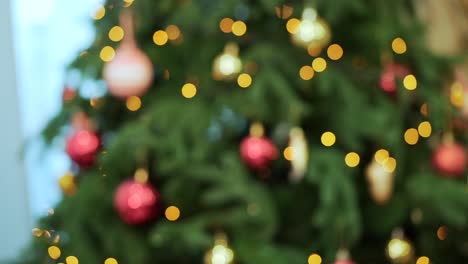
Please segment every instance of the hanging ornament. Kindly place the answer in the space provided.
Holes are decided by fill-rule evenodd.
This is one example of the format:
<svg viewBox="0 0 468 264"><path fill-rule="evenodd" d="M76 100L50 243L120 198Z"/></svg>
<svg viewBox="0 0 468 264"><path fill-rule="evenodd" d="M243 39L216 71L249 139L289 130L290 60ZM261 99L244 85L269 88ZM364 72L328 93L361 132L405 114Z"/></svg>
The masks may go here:
<svg viewBox="0 0 468 264"><path fill-rule="evenodd" d="M103 76L106 83L111 94L120 98L126 98L132 96L138 96L144 94L150 87L153 80L153 67L152 63L146 54L143 53L138 47L134 35L132 17L129 11L125 11L121 14L120 21L121 25L125 33L124 39L116 51L115 56L112 60L104 65Z"/></svg>
<svg viewBox="0 0 468 264"><path fill-rule="evenodd" d="M225 47L224 52L216 57L213 64L213 72L212 72L214 80L231 80L235 78L237 74L241 71L242 67L242 63L239 57L239 49L236 43L228 43Z"/></svg>
<svg viewBox="0 0 468 264"><path fill-rule="evenodd" d="M118 186L114 198L114 206L119 215L124 222L131 225L135 225L147 223L155 217L159 211L161 200L160 194L158 192L152 185L132 179L125 181Z"/></svg>
<svg viewBox="0 0 468 264"><path fill-rule="evenodd" d="M291 129L289 136L290 136L289 144L288 148L290 148L291 154L290 160L291 164L291 171L289 175L290 179L294 182L298 182L303 178L307 168L308 160L308 147L306 139L304 135L304 131L300 127L295 127Z"/></svg>
<svg viewBox="0 0 468 264"><path fill-rule="evenodd" d="M398 229L392 232L392 239L388 243L386 249L387 255L393 264L408 264L413 263L414 257L414 248L410 241L405 238L402 229Z"/></svg>
<svg viewBox="0 0 468 264"><path fill-rule="evenodd" d="M263 170L267 169L271 162L277 158L278 154L278 150L274 144L267 138L263 136L264 132L262 125L258 123L254 123L251 127L249 136L242 140L240 150L241 157L247 165L253 169L258 170Z"/></svg>
<svg viewBox="0 0 468 264"><path fill-rule="evenodd" d="M72 196L76 193L77 189L77 186L75 180L75 176L70 172L68 172L61 177L60 177L59 181L58 181L60 189L61 189L64 195L68 196Z"/></svg>
<svg viewBox="0 0 468 264"><path fill-rule="evenodd" d="M336 257L336 261L332 264L354 264L356 263L352 261L348 250L344 249L340 249L342 250L339 250Z"/></svg>
<svg viewBox="0 0 468 264"><path fill-rule="evenodd" d="M234 251L229 247L227 239L225 235L220 233L215 236L215 240L214 245L210 250L206 252L204 259L204 264L230 264L234 263Z"/></svg>
<svg viewBox="0 0 468 264"><path fill-rule="evenodd" d="M460 144L456 143L451 133L444 135L443 142L434 151L432 159L432 163L435 169L441 174L447 177L455 178L458 177L462 177L466 170L468 165L468 160L467 156L466 147Z"/></svg>
<svg viewBox="0 0 468 264"><path fill-rule="evenodd" d="M395 96L397 92L397 79L401 80L410 73L410 70L405 66L400 64L394 63L390 63L385 66L385 67L382 73L381 74L379 84L381 89L385 91L387 93L391 95Z"/></svg>
<svg viewBox="0 0 468 264"><path fill-rule="evenodd" d="M76 130L83 130L94 131L95 129L95 125L86 113L82 111L78 111L72 115L71 122L72 127Z"/></svg>
<svg viewBox="0 0 468 264"><path fill-rule="evenodd" d="M330 41L331 37L331 31L329 26L323 19L318 16L317 11L313 8L308 7L303 10L302 19L295 29L293 29L291 33L293 43L301 47L308 49L320 49L327 45Z"/></svg>
<svg viewBox="0 0 468 264"><path fill-rule="evenodd" d="M376 203L380 204L384 204L389 201L393 193L394 180L395 176L393 171L386 169L384 165L385 159L380 162L375 159L373 159L366 169L366 176L369 186L369 190L372 197Z"/></svg>
<svg viewBox="0 0 468 264"><path fill-rule="evenodd" d="M66 145L66 152L75 163L82 167L89 167L93 165L96 161L96 157L100 144L100 140L98 136L94 133L90 131L84 130L80 130L75 132L72 136L68 138Z"/></svg>
<svg viewBox="0 0 468 264"><path fill-rule="evenodd" d="M62 95L63 101L66 102L73 100L76 96L77 95L77 91L76 90L69 87L70 86L65 86Z"/></svg>

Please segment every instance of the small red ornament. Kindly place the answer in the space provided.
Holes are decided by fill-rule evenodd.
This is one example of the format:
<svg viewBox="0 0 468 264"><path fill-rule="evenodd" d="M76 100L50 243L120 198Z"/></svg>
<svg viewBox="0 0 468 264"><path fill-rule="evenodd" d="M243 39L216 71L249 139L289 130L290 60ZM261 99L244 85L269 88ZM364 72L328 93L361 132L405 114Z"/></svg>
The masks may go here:
<svg viewBox="0 0 468 264"><path fill-rule="evenodd" d="M240 151L242 159L246 162L248 166L254 169L263 170L267 168L271 162L277 158L278 154L278 150L276 146L267 138L262 136L260 137L253 136L249 136L241 142Z"/></svg>
<svg viewBox="0 0 468 264"><path fill-rule="evenodd" d="M399 79L403 79L406 75L410 74L410 70L405 66L400 64L392 63L386 65L380 77L380 81L379 82L380 88L391 95L396 95L397 89L397 85L396 80Z"/></svg>
<svg viewBox="0 0 468 264"><path fill-rule="evenodd" d="M151 185L147 183L141 183L134 180L127 180L120 184L118 187L114 197L114 206L122 220L126 223L132 225L144 224L153 219L157 214L159 210L159 205L161 201L160 195L156 189Z"/></svg>
<svg viewBox="0 0 468 264"><path fill-rule="evenodd" d="M98 136L94 133L86 130L79 130L72 135L67 141L66 146L66 151L72 160L82 167L90 167L95 163L96 159L96 154L99 148L100 144L100 140Z"/></svg>
<svg viewBox="0 0 468 264"><path fill-rule="evenodd" d="M65 86L64 90L62 95L63 101L67 102L72 100L76 97L77 93L77 91L76 90L69 87L70 86Z"/></svg>
<svg viewBox="0 0 468 264"><path fill-rule="evenodd" d="M454 178L462 176L465 172L468 164L466 148L462 145L454 142L448 142L440 144L434 152L432 162L434 167L437 171L445 176Z"/></svg>

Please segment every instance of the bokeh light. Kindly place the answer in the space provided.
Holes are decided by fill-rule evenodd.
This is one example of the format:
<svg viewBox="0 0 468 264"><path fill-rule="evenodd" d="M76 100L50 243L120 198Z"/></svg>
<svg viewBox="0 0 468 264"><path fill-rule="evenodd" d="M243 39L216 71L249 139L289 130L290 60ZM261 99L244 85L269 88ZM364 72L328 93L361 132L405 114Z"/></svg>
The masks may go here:
<svg viewBox="0 0 468 264"><path fill-rule="evenodd" d="M448 235L448 228L446 226L443 226L439 227L437 231L437 235L438 239L442 241L447 239Z"/></svg>
<svg viewBox="0 0 468 264"><path fill-rule="evenodd" d="M348 167L355 167L359 165L360 161L360 157L357 153L353 152L349 152L345 157L345 162Z"/></svg>
<svg viewBox="0 0 468 264"><path fill-rule="evenodd" d="M219 24L220 30L225 33L230 33L232 32L232 28L234 21L233 19L226 17L221 20Z"/></svg>
<svg viewBox="0 0 468 264"><path fill-rule="evenodd" d="M395 38L392 42L392 49L394 52L398 54L402 54L406 52L407 48L406 42L401 38L399 37L397 38Z"/></svg>
<svg viewBox="0 0 468 264"><path fill-rule="evenodd" d="M174 206L170 206L166 209L165 213L165 217L166 215L167 220L171 221L175 221L179 219L180 215L180 211L178 207Z"/></svg>
<svg viewBox="0 0 468 264"><path fill-rule="evenodd" d="M56 246L50 246L48 249L48 253L50 257L51 258L55 260L59 258L60 258L61 254L61 249Z"/></svg>
<svg viewBox="0 0 468 264"><path fill-rule="evenodd" d="M167 32L163 30L157 30L153 35L153 41L156 45L161 46L165 45L167 42L169 38Z"/></svg>
<svg viewBox="0 0 468 264"><path fill-rule="evenodd" d="M328 131L324 133L323 133L321 137L321 142L324 146L329 147L334 145L336 141L336 137L334 133Z"/></svg>
<svg viewBox="0 0 468 264"><path fill-rule="evenodd" d="M289 146L285 148L283 152L283 155L286 160L290 161L294 158L292 157L293 155L293 150L291 146Z"/></svg>
<svg viewBox="0 0 468 264"><path fill-rule="evenodd" d="M327 64L326 60L321 57L316 57L312 62L312 68L317 72L322 72L326 70Z"/></svg>
<svg viewBox="0 0 468 264"><path fill-rule="evenodd" d="M165 31L166 31L169 40L176 40L180 37L181 33L181 32L178 26L174 25L170 25L168 26L167 26Z"/></svg>
<svg viewBox="0 0 468 264"><path fill-rule="evenodd" d="M192 98L196 95L197 91L197 89L195 85L191 83L188 83L184 84L181 90L183 97L187 98L188 99Z"/></svg>
<svg viewBox="0 0 468 264"><path fill-rule="evenodd" d="M308 55L309 54L311 56L315 57L320 55L322 51L322 48L321 47L317 47L312 45L307 48Z"/></svg>
<svg viewBox="0 0 468 264"><path fill-rule="evenodd" d="M238 85L242 88L249 88L252 83L252 78L249 74L245 73L243 73L238 76L237 81Z"/></svg>
<svg viewBox="0 0 468 264"><path fill-rule="evenodd" d="M79 264L78 258L74 256L68 256L66 259L66 264Z"/></svg>
<svg viewBox="0 0 468 264"><path fill-rule="evenodd" d="M124 30L119 26L115 26L113 27L112 27L108 34L110 40L115 41L113 42L118 42L122 40L124 36Z"/></svg>
<svg viewBox="0 0 468 264"><path fill-rule="evenodd" d="M320 264L322 263L322 259L320 255L313 253L315 254L311 254L308 258L308 264Z"/></svg>
<svg viewBox="0 0 468 264"><path fill-rule="evenodd" d="M390 157L382 164L384 168L384 169L386 172L393 173L395 171L397 166L397 162L395 158L391 157Z"/></svg>
<svg viewBox="0 0 468 264"><path fill-rule="evenodd" d="M245 34L247 31L247 25L242 21L237 21L232 24L232 33L237 36L241 36Z"/></svg>
<svg viewBox="0 0 468 264"><path fill-rule="evenodd" d="M137 169L134 175L134 178L136 182L141 183L143 184L148 182L149 176L149 174L147 170L142 168L138 169Z"/></svg>
<svg viewBox="0 0 468 264"><path fill-rule="evenodd" d="M314 70L311 66L307 65L306 65L300 68L299 75L301 79L306 80L311 80L313 78L314 74Z"/></svg>
<svg viewBox="0 0 468 264"><path fill-rule="evenodd" d="M426 138L430 137L432 132L432 127L429 121L424 121L420 123L418 127L418 131L420 136Z"/></svg>
<svg viewBox="0 0 468 264"><path fill-rule="evenodd" d="M287 31L292 34L296 34L298 32L301 21L300 20L296 18L292 18L291 20L290 18L286 24Z"/></svg>
<svg viewBox="0 0 468 264"><path fill-rule="evenodd" d="M327 52L328 57L332 60L338 60L342 57L344 52L343 51L342 47L338 44L333 44L328 47Z"/></svg>
<svg viewBox="0 0 468 264"><path fill-rule="evenodd" d="M422 105L420 109L421 114L424 116L428 116L428 107L426 103L422 104Z"/></svg>
<svg viewBox="0 0 468 264"><path fill-rule="evenodd" d="M428 257L424 256L420 257L419 257L416 262L416 264L428 264L430 263L430 259Z"/></svg>
<svg viewBox="0 0 468 264"><path fill-rule="evenodd" d="M293 13L293 7L287 5L283 5L281 6L276 6L275 9L276 14L278 18L282 19L286 19L290 17Z"/></svg>
<svg viewBox="0 0 468 264"><path fill-rule="evenodd" d="M382 165L383 164L388 160L390 154L389 154L388 150L384 149L381 149L377 151L376 152L374 156L374 157L377 162L378 163Z"/></svg>
<svg viewBox="0 0 468 264"><path fill-rule="evenodd" d="M39 237L42 236L43 232L44 234L43 230L42 230L38 228L34 228L33 227L32 232L35 237Z"/></svg>
<svg viewBox="0 0 468 264"><path fill-rule="evenodd" d="M450 90L450 100L453 105L460 108L463 107L465 99L466 100L468 100L468 98L465 98L465 96L468 97L468 95L465 95L463 90L463 86L461 82L455 82L451 85Z"/></svg>
<svg viewBox="0 0 468 264"><path fill-rule="evenodd" d="M118 261L114 258L109 258L105 260L104 264L118 264Z"/></svg>
<svg viewBox="0 0 468 264"><path fill-rule="evenodd" d="M138 111L141 107L142 103L140 98L137 96L131 96L127 98L126 102L126 106L128 110L133 111Z"/></svg>
<svg viewBox="0 0 468 264"><path fill-rule="evenodd" d="M408 90L415 90L417 87L417 81L414 75L411 74L404 77L403 82L404 87Z"/></svg>
<svg viewBox="0 0 468 264"><path fill-rule="evenodd" d="M102 48L100 52L100 58L105 62L107 62L112 61L115 56L115 49L110 46L106 46Z"/></svg>
<svg viewBox="0 0 468 264"><path fill-rule="evenodd" d="M416 145L419 140L419 134L418 130L414 128L410 128L409 130L408 128L404 134L404 138L406 143L410 145Z"/></svg>
<svg viewBox="0 0 468 264"><path fill-rule="evenodd" d="M93 16L93 17L95 20L99 20L101 19L105 16L106 12L106 11L105 7L101 5L95 12Z"/></svg>

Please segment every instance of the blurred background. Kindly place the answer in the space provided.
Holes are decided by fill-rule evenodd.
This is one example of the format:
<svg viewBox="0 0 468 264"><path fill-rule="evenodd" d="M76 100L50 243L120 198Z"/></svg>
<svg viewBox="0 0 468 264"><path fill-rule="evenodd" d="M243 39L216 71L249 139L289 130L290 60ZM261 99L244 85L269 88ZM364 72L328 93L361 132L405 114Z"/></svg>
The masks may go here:
<svg viewBox="0 0 468 264"><path fill-rule="evenodd" d="M35 220L46 214L60 198L61 194L57 182L58 177L69 168L70 161L60 148L45 151L36 139L49 118L61 108L61 94L65 83L73 77L65 75L66 66L76 55L81 50L88 46L94 38L91 15L102 0L84 0L75 2L54 0L1 0L0 5L0 79L1 83L0 94L3 102L0 107L5 114L0 117L2 128L0 132L0 169L2 173L0 180L4 202L0 204L1 217L0 224L3 230L0 239L0 261L15 256L30 238L30 231ZM22 154L22 149L27 146L27 150ZM19 159L23 154L24 162Z"/></svg>

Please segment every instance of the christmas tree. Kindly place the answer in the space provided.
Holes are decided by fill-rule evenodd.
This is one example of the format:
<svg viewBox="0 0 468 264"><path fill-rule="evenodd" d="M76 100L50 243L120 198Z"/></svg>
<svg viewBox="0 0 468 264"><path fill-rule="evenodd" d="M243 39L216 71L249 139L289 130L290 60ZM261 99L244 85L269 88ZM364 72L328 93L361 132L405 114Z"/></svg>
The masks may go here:
<svg viewBox="0 0 468 264"><path fill-rule="evenodd" d="M192 263L219 264L236 263L274 264L295 263L396 263L467 263L468 257L467 132L467 88L461 77L454 77L453 68L459 57L436 55L426 47L425 31L413 5L407 1L342 0L338 1L214 0L109 0L95 14L96 40L71 63L69 70L78 80L65 90L63 108L44 130L44 139L51 144L62 144L76 165L59 180L65 198L34 229L34 243L19 259L18 263L103 263L107 264ZM105 96L89 97L83 91L91 86L107 88Z"/></svg>

